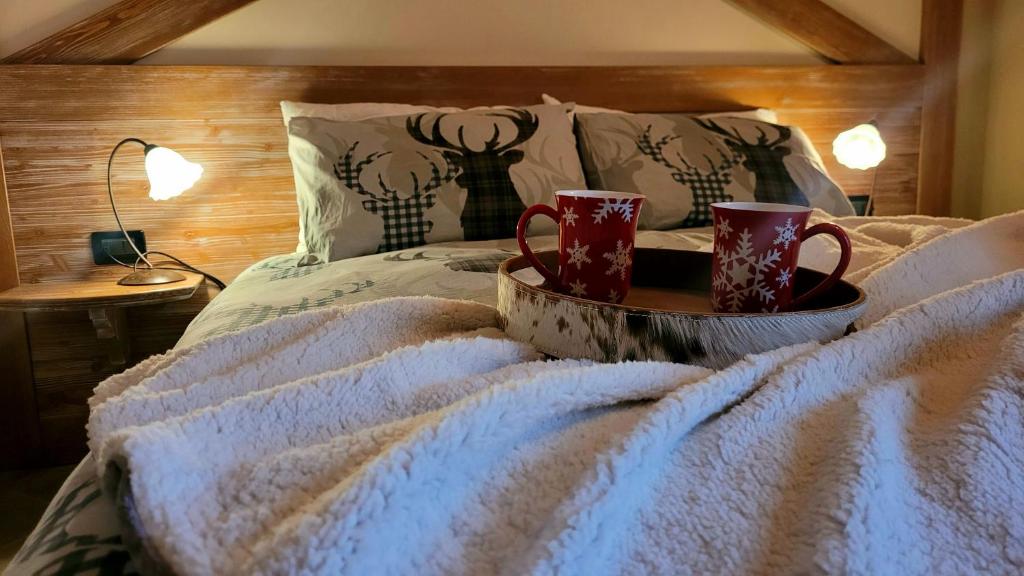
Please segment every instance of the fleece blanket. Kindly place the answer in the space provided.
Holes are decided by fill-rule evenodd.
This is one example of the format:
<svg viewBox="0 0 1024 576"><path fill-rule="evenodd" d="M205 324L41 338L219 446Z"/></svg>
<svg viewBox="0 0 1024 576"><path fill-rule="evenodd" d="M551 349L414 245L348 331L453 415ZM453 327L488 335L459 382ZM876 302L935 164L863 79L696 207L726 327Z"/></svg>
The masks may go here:
<svg viewBox="0 0 1024 576"><path fill-rule="evenodd" d="M106 490L117 499L136 562L147 572L194 574L311 573L377 574L842 572L847 573L1020 573L1024 561L1024 212L925 237L901 255L881 253L854 273L871 302L857 332L827 345L808 343L749 357L721 371L664 363L598 365L576 360L545 360L528 346L508 339L497 329L493 309L480 303L419 297L390 299L287 316L153 358L97 387L89 423L90 445ZM911 233L928 236L928 226L915 226Z"/></svg>

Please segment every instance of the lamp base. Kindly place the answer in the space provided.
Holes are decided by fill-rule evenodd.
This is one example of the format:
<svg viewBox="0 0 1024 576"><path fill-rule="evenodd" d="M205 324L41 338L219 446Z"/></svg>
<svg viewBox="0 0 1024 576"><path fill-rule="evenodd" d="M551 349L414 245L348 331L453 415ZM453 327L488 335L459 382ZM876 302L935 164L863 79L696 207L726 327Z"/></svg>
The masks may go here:
<svg viewBox="0 0 1024 576"><path fill-rule="evenodd" d="M152 285L166 284L186 280L185 276L173 271L152 269L142 269L134 272L122 278L118 282L119 285L129 286Z"/></svg>

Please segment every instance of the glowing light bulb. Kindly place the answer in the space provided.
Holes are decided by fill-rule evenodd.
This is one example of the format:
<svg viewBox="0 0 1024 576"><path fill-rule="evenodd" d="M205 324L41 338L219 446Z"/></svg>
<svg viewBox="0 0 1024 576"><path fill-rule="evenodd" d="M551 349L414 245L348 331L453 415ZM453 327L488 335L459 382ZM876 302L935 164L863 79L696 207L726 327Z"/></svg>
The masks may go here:
<svg viewBox="0 0 1024 576"><path fill-rule="evenodd" d="M203 173L203 166L188 161L178 153L170 149L157 146L147 147L145 159L145 168L151 186L149 196L155 200L164 200L178 196L193 186Z"/></svg>
<svg viewBox="0 0 1024 576"><path fill-rule="evenodd" d="M838 134L833 143L833 154L838 162L850 168L864 170L876 167L886 157L886 146L876 126L872 124L862 124Z"/></svg>

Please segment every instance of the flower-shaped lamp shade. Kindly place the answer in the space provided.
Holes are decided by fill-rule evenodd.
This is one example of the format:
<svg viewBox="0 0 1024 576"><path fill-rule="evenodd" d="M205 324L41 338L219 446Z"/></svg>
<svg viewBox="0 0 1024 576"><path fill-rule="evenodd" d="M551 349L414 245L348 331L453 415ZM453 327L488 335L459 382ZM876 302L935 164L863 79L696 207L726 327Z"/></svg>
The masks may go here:
<svg viewBox="0 0 1024 576"><path fill-rule="evenodd" d="M862 124L838 134L833 143L833 154L838 162L850 168L864 170L876 167L886 157L886 146L876 126L872 124Z"/></svg>
<svg viewBox="0 0 1024 576"><path fill-rule="evenodd" d="M150 184L149 196L155 200L164 200L175 197L192 187L202 174L203 170L202 166L188 161L178 153L170 149L158 146L147 147L145 159L145 168Z"/></svg>

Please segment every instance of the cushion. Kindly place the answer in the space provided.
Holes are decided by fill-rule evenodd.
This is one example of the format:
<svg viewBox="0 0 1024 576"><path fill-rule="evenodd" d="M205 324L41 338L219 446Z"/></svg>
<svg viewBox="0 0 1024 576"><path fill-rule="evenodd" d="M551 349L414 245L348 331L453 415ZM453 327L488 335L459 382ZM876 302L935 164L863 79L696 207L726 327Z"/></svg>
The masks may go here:
<svg viewBox="0 0 1024 576"><path fill-rule="evenodd" d="M820 208L834 215L853 215L853 207L838 185L830 179L819 156L806 136L799 128L765 122L754 119L724 116L708 117L673 114L592 113L576 115L580 154L589 188L643 193L648 196L638 224L641 228L662 229L709 226L712 222L710 203L727 201L751 201L795 204Z"/></svg>
<svg viewBox="0 0 1024 576"><path fill-rule="evenodd" d="M283 123L287 127L292 117L308 117L321 118L338 121L357 121L372 118L426 112L457 112L463 109L452 107L433 107L429 106L395 103L353 103L331 104L311 103L288 101L280 101ZM305 241L305 234L302 221L300 218L298 245L296 249L297 254L306 252Z"/></svg>
<svg viewBox="0 0 1024 576"><path fill-rule="evenodd" d="M577 189L585 186L569 114L572 104L449 112L430 111L349 122L310 117L294 117L288 122L289 152L293 165L307 256L301 262L307 265L373 253L403 249L433 242L514 238L516 223L525 207L537 203L554 204L554 192L559 189ZM554 233L557 225L538 218L533 232Z"/></svg>

